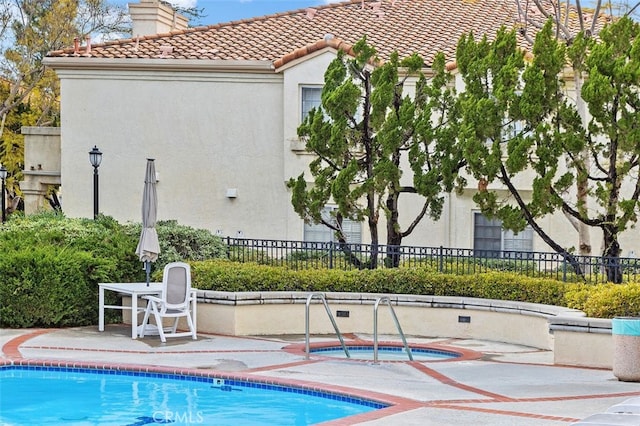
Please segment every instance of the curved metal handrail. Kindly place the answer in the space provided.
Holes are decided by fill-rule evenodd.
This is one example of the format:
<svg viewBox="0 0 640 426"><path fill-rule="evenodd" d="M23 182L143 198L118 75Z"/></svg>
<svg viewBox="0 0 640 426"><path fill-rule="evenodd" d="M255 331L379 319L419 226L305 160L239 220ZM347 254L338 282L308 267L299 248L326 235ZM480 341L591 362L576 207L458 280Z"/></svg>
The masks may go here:
<svg viewBox="0 0 640 426"><path fill-rule="evenodd" d="M377 331L378 307L381 302L386 302L389 307L397 329L402 339L404 347L406 351L410 361L413 361L413 358L410 347L408 345L406 339L395 312L391 304L389 296L385 296L376 299L374 306L374 363L378 363L378 335Z"/></svg>
<svg viewBox="0 0 640 426"><path fill-rule="evenodd" d="M309 319L309 309L311 300L315 297L317 297L321 299L324 305L325 309L337 335L347 358L350 358L350 354L345 344L342 336L340 332L323 293L312 293L307 297L305 311L305 349L306 359L309 359L310 352Z"/></svg>

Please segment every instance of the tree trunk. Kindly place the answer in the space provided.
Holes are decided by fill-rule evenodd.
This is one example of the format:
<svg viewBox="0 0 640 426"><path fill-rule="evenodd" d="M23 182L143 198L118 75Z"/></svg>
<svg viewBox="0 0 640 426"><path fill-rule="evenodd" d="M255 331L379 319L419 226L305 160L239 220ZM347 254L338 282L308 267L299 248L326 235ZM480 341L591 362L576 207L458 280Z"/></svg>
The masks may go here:
<svg viewBox="0 0 640 426"><path fill-rule="evenodd" d="M402 241L402 236L396 231L390 231L387 236L387 250L385 259L384 263L386 268L395 268L399 267L401 258L401 253L400 248Z"/></svg>
<svg viewBox="0 0 640 426"><path fill-rule="evenodd" d="M398 192L391 192L386 199L386 206L389 212L387 220L387 250L384 262L386 268L395 268L399 266L400 262L400 247L402 240L402 236L399 230L398 217L399 219L398 206Z"/></svg>
<svg viewBox="0 0 640 426"><path fill-rule="evenodd" d="M370 257L367 268L370 269L377 269L377 264L379 249L379 239L377 225L377 221L370 218L369 223L370 232L371 238L371 250Z"/></svg>
<svg viewBox="0 0 640 426"><path fill-rule="evenodd" d="M617 230L612 226L606 225L603 227L604 239L603 263L606 273L607 281L618 284L622 282L622 268L620 264L620 247L617 238Z"/></svg>
<svg viewBox="0 0 640 426"><path fill-rule="evenodd" d="M574 73L576 92L576 108L581 119L582 125L584 129L588 129L588 121L587 117L586 106L581 94L583 83L582 73L578 69L574 69ZM578 254L582 256L592 256L592 248L590 236L590 227L582 222L578 222ZM588 211L588 191L589 187L586 173L583 175L578 175L576 180L577 198L577 202L580 207L581 211ZM580 153L580 160L586 170L590 169L589 153L588 150Z"/></svg>
<svg viewBox="0 0 640 426"><path fill-rule="evenodd" d="M346 241L344 232L337 232L338 238L338 249L345 255L346 261L357 267L358 269L362 269L371 268L370 262L362 262L361 258L355 253L353 251L350 244ZM336 216L336 220L338 227L338 229L342 230L342 225L343 219L339 212ZM377 256L377 244L375 245L376 254Z"/></svg>
<svg viewBox="0 0 640 426"><path fill-rule="evenodd" d="M510 193L514 196L517 203L525 217L528 223L532 228L542 239L546 243L554 250L561 255L571 266L577 275L584 280L585 278L584 273L580 264L576 257L571 254L552 239L538 224L522 199L520 195L514 186L503 164L500 169L501 173L500 181L507 187Z"/></svg>

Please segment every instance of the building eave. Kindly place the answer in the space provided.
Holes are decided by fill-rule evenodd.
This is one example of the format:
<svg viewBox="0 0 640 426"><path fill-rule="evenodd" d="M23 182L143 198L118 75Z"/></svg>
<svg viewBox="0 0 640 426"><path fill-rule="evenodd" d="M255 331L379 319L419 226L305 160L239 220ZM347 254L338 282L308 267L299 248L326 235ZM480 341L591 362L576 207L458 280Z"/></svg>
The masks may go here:
<svg viewBox="0 0 640 426"><path fill-rule="evenodd" d="M46 57L43 62L46 66L56 70L84 70L125 71L156 71L189 72L217 71L228 72L274 72L273 62L269 60L260 61L252 60L231 60L173 59L169 58L165 59L125 59L74 57Z"/></svg>

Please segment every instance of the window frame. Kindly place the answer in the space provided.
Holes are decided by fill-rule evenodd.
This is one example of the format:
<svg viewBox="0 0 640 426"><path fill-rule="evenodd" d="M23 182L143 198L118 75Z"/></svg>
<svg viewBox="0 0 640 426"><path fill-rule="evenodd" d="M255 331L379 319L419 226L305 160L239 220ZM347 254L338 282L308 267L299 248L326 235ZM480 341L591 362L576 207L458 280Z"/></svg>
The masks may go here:
<svg viewBox="0 0 640 426"><path fill-rule="evenodd" d="M480 257L497 257L504 258L519 257L533 252L533 242L534 238L533 229L529 226L517 234L512 231L502 228L502 222L498 219L487 219L481 212L473 211L473 247L474 253ZM492 237L478 236L479 232L479 226L495 230L498 226L500 231L499 240L500 249L488 248L478 246L479 238L491 240L495 243L499 239L494 236ZM482 218L487 224L479 223L478 218Z"/></svg>
<svg viewBox="0 0 640 426"><path fill-rule="evenodd" d="M306 223L305 221L303 232L303 242L337 242L334 230L321 223ZM362 222L356 221L345 218L343 220L343 228L348 244L362 244ZM325 219L334 219L330 212L337 211L337 206L331 205L326 205L323 209L323 216ZM309 239L308 233L321 236L321 238Z"/></svg>
<svg viewBox="0 0 640 426"><path fill-rule="evenodd" d="M312 109L317 107L321 107L321 98L322 90L323 86L313 85L300 85L300 114L299 119L301 124L303 122L308 114ZM317 99L310 99L305 96L306 94L310 94L313 93L317 94Z"/></svg>

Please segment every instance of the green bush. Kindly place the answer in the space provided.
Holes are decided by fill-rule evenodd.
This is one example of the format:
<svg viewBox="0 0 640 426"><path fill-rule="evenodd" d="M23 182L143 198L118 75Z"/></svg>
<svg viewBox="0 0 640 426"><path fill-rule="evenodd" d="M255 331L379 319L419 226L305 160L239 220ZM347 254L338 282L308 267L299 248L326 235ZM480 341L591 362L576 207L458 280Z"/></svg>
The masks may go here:
<svg viewBox="0 0 640 426"><path fill-rule="evenodd" d="M587 285L575 285L572 289L567 292L567 306L581 310L588 316L592 317L607 318L612 318L618 316L640 316L640 283L614 284Z"/></svg>
<svg viewBox="0 0 640 426"><path fill-rule="evenodd" d="M31 248L23 248L5 253L0 259L0 274L2 281L0 288L0 322L3 327L53 327L95 324L97 320L98 297L96 282L108 280L109 261L96 258L92 254L75 250L59 250L51 245Z"/></svg>
<svg viewBox="0 0 640 426"><path fill-rule="evenodd" d="M111 217L99 216L97 220L87 219L71 219L50 212L29 216L16 216L0 227L0 295L0 327L52 327L96 324L98 314L98 282L139 282L146 278L139 258L135 253L141 228L140 224L121 225ZM226 255L221 239L206 231L178 225L174 220L157 224L162 253L155 267L161 271L164 263L179 260L197 260ZM119 312L107 309L107 322L119 320ZM106 304L117 304L117 296L111 292L106 292Z"/></svg>
<svg viewBox="0 0 640 426"><path fill-rule="evenodd" d="M494 272L471 275L442 274L426 268L408 268L346 271L319 269L304 269L298 270L252 263L239 263L230 261L214 260L215 261L192 262L192 279L194 287L201 289L224 291L264 291L355 292L434 295L473 297L520 301L564 306L565 302L564 293L571 285L556 280L530 278L511 273Z"/></svg>
<svg viewBox="0 0 640 426"><path fill-rule="evenodd" d="M0 249L4 254L16 250L50 246L56 250L77 251L91 253L96 259L109 260L105 266L108 270L107 277L112 282L129 282L141 279L143 276L138 258L135 253L137 240L131 238L114 219L104 216L99 216L98 220L86 219L70 219L58 214L49 212L29 216L15 217L0 229Z"/></svg>
<svg viewBox="0 0 640 426"><path fill-rule="evenodd" d="M221 238L214 235L208 230L201 229L197 229L187 226L178 224L176 220L167 220L165 221L158 221L156 225L160 247L160 253L158 259L153 265L153 270L161 272L167 263L178 261L192 260L196 261L201 260L220 258L226 258L226 247ZM123 226L126 232L137 244L141 231L141 223L129 223Z"/></svg>
<svg viewBox="0 0 640 426"><path fill-rule="evenodd" d="M135 254L136 242L129 237L115 220L102 216L97 220L81 219L69 219L53 213L44 213L31 216L16 216L0 228L0 251L3 255L0 261L0 299L2 303L0 310L0 327L54 327L92 324L97 322L98 310L98 282L125 282L140 281L144 276L139 260ZM110 294L106 303L116 303L116 296ZM108 312L107 320L116 318L116 312Z"/></svg>

